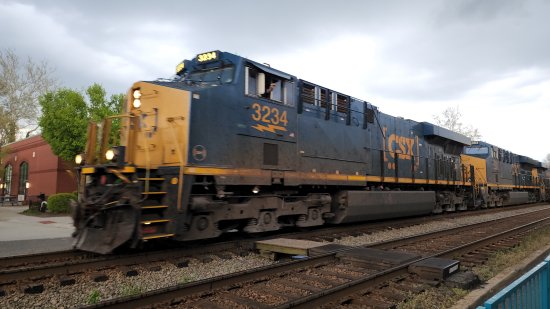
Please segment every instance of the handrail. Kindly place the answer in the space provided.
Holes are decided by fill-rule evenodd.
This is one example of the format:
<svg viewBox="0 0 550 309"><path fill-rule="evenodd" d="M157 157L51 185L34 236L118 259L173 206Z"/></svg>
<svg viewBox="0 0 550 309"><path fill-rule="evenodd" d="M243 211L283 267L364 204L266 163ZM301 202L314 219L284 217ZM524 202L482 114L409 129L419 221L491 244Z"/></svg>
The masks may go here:
<svg viewBox="0 0 550 309"><path fill-rule="evenodd" d="M178 186L177 207L178 211L182 211L181 210L182 205L181 204L183 187L183 172L185 165L185 164L182 152L181 154L181 149L178 141L177 136L174 131L175 131L174 126L174 122L177 118L182 120L185 118L181 117L176 118L170 117L166 119L168 120L167 121L170 125L170 131L174 140L174 142L176 146L176 151L178 155L180 163L180 166L178 178Z"/></svg>

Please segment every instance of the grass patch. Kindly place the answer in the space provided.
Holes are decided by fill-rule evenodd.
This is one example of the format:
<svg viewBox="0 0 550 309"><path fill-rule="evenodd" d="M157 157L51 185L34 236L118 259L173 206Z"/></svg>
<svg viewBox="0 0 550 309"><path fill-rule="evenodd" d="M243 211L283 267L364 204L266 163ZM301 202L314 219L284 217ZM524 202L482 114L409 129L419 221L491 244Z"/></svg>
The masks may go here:
<svg viewBox="0 0 550 309"><path fill-rule="evenodd" d="M429 289L417 294L411 292L407 300L397 305L397 309L426 309L430 308L437 309L450 307L460 299L466 295L468 291L460 289L441 286L443 287Z"/></svg>
<svg viewBox="0 0 550 309"><path fill-rule="evenodd" d="M69 215L67 214L57 214L46 212L40 212L38 209L32 208L28 209L27 209L19 213L20 214L29 216L42 217L65 217Z"/></svg>
<svg viewBox="0 0 550 309"><path fill-rule="evenodd" d="M40 210L33 208L29 208L31 209L27 209L21 212L20 213L20 214L32 216L41 216L45 214L39 211Z"/></svg>
<svg viewBox="0 0 550 309"><path fill-rule="evenodd" d="M138 295L143 293L144 289L140 286L130 284L122 287L120 293L123 296L133 296Z"/></svg>
<svg viewBox="0 0 550 309"><path fill-rule="evenodd" d="M97 304L99 301L101 297L99 291L95 290L93 291L92 291L88 297L87 302L89 304Z"/></svg>
<svg viewBox="0 0 550 309"><path fill-rule="evenodd" d="M536 231L528 236L517 246L508 250L499 251L492 255L486 263L478 267L474 267L473 272L477 274L483 282L492 278L505 269L520 262L529 256L541 247L541 244L546 244L550 243L550 227L546 227Z"/></svg>
<svg viewBox="0 0 550 309"><path fill-rule="evenodd" d="M193 281L196 281L196 278L192 275L183 275L180 279L179 283L181 284L185 284Z"/></svg>

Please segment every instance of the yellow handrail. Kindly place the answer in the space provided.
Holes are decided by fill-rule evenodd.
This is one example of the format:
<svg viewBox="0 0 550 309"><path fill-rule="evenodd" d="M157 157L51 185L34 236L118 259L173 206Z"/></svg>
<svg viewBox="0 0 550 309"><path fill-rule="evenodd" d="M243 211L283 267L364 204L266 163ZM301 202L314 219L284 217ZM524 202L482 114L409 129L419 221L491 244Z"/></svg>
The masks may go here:
<svg viewBox="0 0 550 309"><path fill-rule="evenodd" d="M176 151L179 158L180 164L180 166L178 178L178 188L177 207L178 211L181 211L181 204L183 185L183 172L185 164L184 160L177 137L174 127L174 122L177 118L182 120L185 118L181 117L176 118L170 117L166 119L170 125L170 131L174 140L176 147Z"/></svg>

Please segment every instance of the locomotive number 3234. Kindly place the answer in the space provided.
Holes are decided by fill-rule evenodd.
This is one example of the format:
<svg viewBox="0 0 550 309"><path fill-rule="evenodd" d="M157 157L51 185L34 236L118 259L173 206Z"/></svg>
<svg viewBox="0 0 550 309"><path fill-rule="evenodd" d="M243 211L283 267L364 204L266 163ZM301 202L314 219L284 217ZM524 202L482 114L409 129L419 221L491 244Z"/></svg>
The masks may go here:
<svg viewBox="0 0 550 309"><path fill-rule="evenodd" d="M278 108L274 107L270 108L269 106L262 105L258 103L253 103L252 108L254 112L252 115L252 119L256 121L263 122L263 123L277 125L282 124L286 127L288 122L287 117L287 111L283 111L281 112Z"/></svg>

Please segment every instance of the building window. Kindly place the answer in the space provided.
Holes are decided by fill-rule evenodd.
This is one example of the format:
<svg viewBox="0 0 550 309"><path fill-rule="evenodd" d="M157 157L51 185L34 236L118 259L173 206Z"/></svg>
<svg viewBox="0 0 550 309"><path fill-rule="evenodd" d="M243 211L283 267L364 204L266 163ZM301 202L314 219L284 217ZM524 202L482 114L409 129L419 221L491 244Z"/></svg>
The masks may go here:
<svg viewBox="0 0 550 309"><path fill-rule="evenodd" d="M26 195L27 191L27 187L26 185L28 181L28 164L27 162L23 162L20 166L19 188L18 193L20 195Z"/></svg>
<svg viewBox="0 0 550 309"><path fill-rule="evenodd" d="M4 178L5 181L4 186L5 190L4 191L4 195L10 195L11 191L12 177L12 167L11 165L7 165L5 169Z"/></svg>

